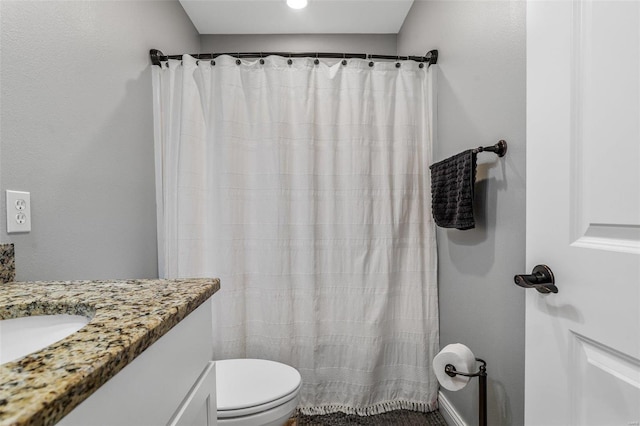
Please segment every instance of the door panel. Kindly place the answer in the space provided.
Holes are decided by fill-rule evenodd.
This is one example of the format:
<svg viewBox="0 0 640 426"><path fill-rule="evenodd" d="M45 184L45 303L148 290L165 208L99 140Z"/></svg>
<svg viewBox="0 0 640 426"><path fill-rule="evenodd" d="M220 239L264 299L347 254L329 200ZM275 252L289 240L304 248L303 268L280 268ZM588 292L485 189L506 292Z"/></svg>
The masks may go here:
<svg viewBox="0 0 640 426"><path fill-rule="evenodd" d="M573 341L575 362L572 366L569 378L576 384L572 387L575 392L571 401L572 413L576 425L633 425L636 420L640 418L640 365L636 359L607 346L602 345L583 336L573 333Z"/></svg>
<svg viewBox="0 0 640 426"><path fill-rule="evenodd" d="M630 251L636 253L640 250L640 192L631 190L633 184L640 181L639 107L638 102L640 89L638 55L640 46L638 34L640 7L636 2L621 3L613 6L608 2L575 2L573 6L571 68L572 76L571 123L571 178L574 184L571 192L573 209L572 220L573 239L576 245L604 250Z"/></svg>

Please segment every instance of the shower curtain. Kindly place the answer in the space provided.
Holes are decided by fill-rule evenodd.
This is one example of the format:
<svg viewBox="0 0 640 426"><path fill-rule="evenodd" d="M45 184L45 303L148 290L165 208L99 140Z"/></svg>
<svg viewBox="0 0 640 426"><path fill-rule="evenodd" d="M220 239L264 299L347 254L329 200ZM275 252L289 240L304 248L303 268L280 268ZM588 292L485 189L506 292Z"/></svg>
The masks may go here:
<svg viewBox="0 0 640 426"><path fill-rule="evenodd" d="M159 264L161 277L221 277L222 289L213 297L214 359L246 357L271 359L295 366L303 377L300 408L304 414L342 412L369 415L397 409L431 411L437 407L437 385L430 362L438 350L438 327L435 232L430 212L430 184L428 172L433 134L435 66L420 68L416 61L376 62L354 59L316 64L313 58L292 60L276 56L238 63L228 55L200 62L188 55L153 68Z"/></svg>

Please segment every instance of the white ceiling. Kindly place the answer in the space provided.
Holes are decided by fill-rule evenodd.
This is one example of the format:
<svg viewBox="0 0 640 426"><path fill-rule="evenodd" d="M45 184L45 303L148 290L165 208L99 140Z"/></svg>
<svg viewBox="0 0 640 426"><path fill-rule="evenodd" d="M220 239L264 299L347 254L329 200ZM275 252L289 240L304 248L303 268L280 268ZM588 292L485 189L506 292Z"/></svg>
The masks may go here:
<svg viewBox="0 0 640 426"><path fill-rule="evenodd" d="M179 0L191 20L200 34L237 34L350 33L362 34L375 33L379 34L398 33L414 0L309 0L309 6L300 10L295 10L288 7L285 0Z"/></svg>

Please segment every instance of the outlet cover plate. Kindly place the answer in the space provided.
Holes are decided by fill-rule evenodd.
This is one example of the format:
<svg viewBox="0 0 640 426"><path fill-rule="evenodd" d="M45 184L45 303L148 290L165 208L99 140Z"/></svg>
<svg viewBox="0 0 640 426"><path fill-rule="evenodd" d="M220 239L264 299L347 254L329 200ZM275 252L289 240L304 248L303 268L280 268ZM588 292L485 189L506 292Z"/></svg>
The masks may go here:
<svg viewBox="0 0 640 426"><path fill-rule="evenodd" d="M7 228L7 233L25 233L31 231L31 217L30 194L29 192L6 190L6 206Z"/></svg>

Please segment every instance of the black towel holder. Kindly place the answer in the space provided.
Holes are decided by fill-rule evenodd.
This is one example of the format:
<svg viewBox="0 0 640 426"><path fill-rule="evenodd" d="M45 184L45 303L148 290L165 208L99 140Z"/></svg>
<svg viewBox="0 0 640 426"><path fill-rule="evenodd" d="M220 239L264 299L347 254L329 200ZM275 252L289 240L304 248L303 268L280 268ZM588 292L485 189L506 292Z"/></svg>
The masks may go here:
<svg viewBox="0 0 640 426"><path fill-rule="evenodd" d="M484 147L479 147L473 150L476 153L488 151L486 152L493 152L499 156L497 157L502 157L506 154L507 150L507 144L505 140L499 140L495 145Z"/></svg>

